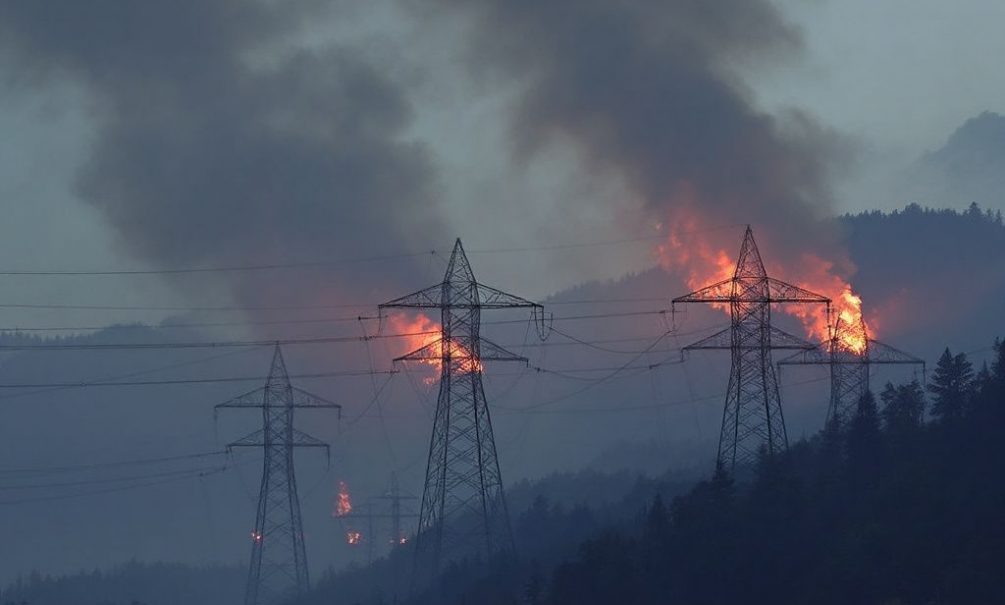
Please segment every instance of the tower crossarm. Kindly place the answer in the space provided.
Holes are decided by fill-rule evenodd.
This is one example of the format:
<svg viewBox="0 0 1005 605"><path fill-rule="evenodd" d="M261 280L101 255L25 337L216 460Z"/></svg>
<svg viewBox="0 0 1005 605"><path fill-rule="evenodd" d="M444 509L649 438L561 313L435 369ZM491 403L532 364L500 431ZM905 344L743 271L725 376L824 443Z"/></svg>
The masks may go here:
<svg viewBox="0 0 1005 605"><path fill-rule="evenodd" d="M874 364L892 364L915 365L925 366L925 361L917 357L882 342L870 339L868 351L869 353L869 363Z"/></svg>
<svg viewBox="0 0 1005 605"><path fill-rule="evenodd" d="M268 392L274 390L267 387L260 387L214 406L215 409L230 408L261 408L266 407L266 396ZM301 408L334 409L341 413L341 405L296 387L291 387L292 401L288 407ZM275 407L284 406L288 404L275 402L268 405Z"/></svg>
<svg viewBox="0 0 1005 605"><path fill-rule="evenodd" d="M442 360L446 358L444 351L451 348L443 345L445 339L441 337L407 354L394 358L393 362L410 361L423 361ZM481 336L478 340L480 351L478 355L479 361L491 360L496 361L520 361L527 363L528 359L511 352ZM469 358L474 357L469 353L459 352L455 349L451 351L451 356L457 358Z"/></svg>
<svg viewBox="0 0 1005 605"><path fill-rule="evenodd" d="M215 411L222 408L259 408L263 407L268 387L260 387L232 398L229 400L214 406Z"/></svg>
<svg viewBox="0 0 1005 605"><path fill-rule="evenodd" d="M480 350L479 359L483 361L487 360L498 361L515 361L528 363L528 359L524 357L511 352L501 346L496 344L484 337L480 337L479 342L479 346Z"/></svg>
<svg viewBox="0 0 1005 605"><path fill-rule="evenodd" d="M446 283L442 282L437 284L387 302L378 305L378 310L393 308L421 308L438 309L442 308L441 300L442 292Z"/></svg>
<svg viewBox="0 0 1005 605"><path fill-rule="evenodd" d="M790 365L826 365L831 363L831 355L829 346L826 342L825 344L816 346L812 349L799 351L777 362L779 366Z"/></svg>
<svg viewBox="0 0 1005 605"><path fill-rule="evenodd" d="M479 306L482 308L495 309L518 308L532 308L543 309L543 305L508 293L501 290L477 283Z"/></svg>
<svg viewBox="0 0 1005 605"><path fill-rule="evenodd" d="M731 327L720 331L683 348L682 352L693 350L755 350L765 348L764 344L759 340L748 343L741 342L737 343L733 342L733 328ZM767 330L769 335L770 341L766 348L772 349L805 351L815 349L819 346L772 326L769 326Z"/></svg>
<svg viewBox="0 0 1005 605"><path fill-rule="evenodd" d="M754 278L734 277L702 288L672 300L672 304L685 303L720 303L731 302L754 303L808 303L831 304L831 299L800 287L771 277L758 277Z"/></svg>
<svg viewBox="0 0 1005 605"><path fill-rule="evenodd" d="M769 291L768 300L763 302L776 303L810 303L829 304L832 302L830 298L810 291L795 285L768 276L767 280Z"/></svg>
<svg viewBox="0 0 1005 605"><path fill-rule="evenodd" d="M925 361L917 357L889 345L870 338L865 354L859 354L849 351L838 351L832 354L828 343L816 346L811 350L801 351L778 362L778 365L861 365L865 364L876 365L918 365L925 366Z"/></svg>
<svg viewBox="0 0 1005 605"><path fill-rule="evenodd" d="M441 337L419 348L404 355L394 358L392 362L411 361L424 361L439 360L443 358L443 346L444 339Z"/></svg>
<svg viewBox="0 0 1005 605"><path fill-rule="evenodd" d="M297 387L292 387L293 402L292 407L301 408L328 409L335 409L340 417L342 408L341 405Z"/></svg>
<svg viewBox="0 0 1005 605"><path fill-rule="evenodd" d="M442 294L445 283L440 283L379 305L378 310L398 308L439 309L447 308L464 309L478 308L485 309L530 308L543 309L543 305L505 292L495 288L478 283L471 284L477 291L476 302L456 302L449 304L442 304Z"/></svg>
<svg viewBox="0 0 1005 605"><path fill-rule="evenodd" d="M267 442L266 435L264 430L258 430L242 438L230 443L225 446L229 449L240 447L263 447L275 445L279 445L295 447L315 447L329 449L329 444L297 429L292 429L292 440L280 442Z"/></svg>
<svg viewBox="0 0 1005 605"><path fill-rule="evenodd" d="M726 302L733 300L733 291L734 279L731 278L702 288L685 295L672 299L672 304L685 303L703 303Z"/></svg>

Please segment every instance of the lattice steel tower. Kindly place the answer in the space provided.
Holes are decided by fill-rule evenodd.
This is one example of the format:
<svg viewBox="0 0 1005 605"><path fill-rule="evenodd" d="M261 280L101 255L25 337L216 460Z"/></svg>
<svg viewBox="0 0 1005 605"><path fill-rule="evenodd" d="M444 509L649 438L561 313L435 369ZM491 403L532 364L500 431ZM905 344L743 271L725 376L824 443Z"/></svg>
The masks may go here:
<svg viewBox="0 0 1005 605"><path fill-rule="evenodd" d="M381 310L397 308L441 310L441 335L437 340L395 360L437 361L440 366L439 392L430 445L416 541L414 576L438 571L440 564L452 558L467 555L489 556L498 552L512 553L515 549L508 515L491 421L482 383L482 363L488 360L527 361L480 336L481 311L485 309L532 308L543 338L544 323L541 305L478 283L458 238L449 260L445 276L441 283L380 305Z"/></svg>
<svg viewBox="0 0 1005 605"><path fill-rule="evenodd" d="M765 269L751 230L748 225L743 241L733 277L674 299L671 303L714 303L728 305L731 319L730 327L684 348L685 351L700 349L727 349L731 351L731 370L724 408L716 467L729 471L752 464L763 449L769 455L787 449L787 439L775 368L771 356L772 349L810 350L816 346L771 325L771 305L782 303L819 303L829 305L830 299L768 276Z"/></svg>
<svg viewBox="0 0 1005 605"><path fill-rule="evenodd" d="M835 321L830 340L810 350L798 352L779 362L779 366L792 365L825 365L830 367L830 399L826 422L842 429L855 413L860 399L870 390L871 365L921 365L924 371L925 361L870 337L864 319L856 322Z"/></svg>
<svg viewBox="0 0 1005 605"><path fill-rule="evenodd" d="M258 408L262 410L263 428L227 446L228 450L238 447L259 447L264 449L264 464L255 527L252 533L252 552L245 596L245 605L277 605L309 590L309 576L294 468L294 449L304 447L329 448L327 444L294 428L294 409L299 408L325 408L341 410L341 406L292 386L279 344L274 349L270 372L265 386L241 395L216 406L216 410L227 408Z"/></svg>

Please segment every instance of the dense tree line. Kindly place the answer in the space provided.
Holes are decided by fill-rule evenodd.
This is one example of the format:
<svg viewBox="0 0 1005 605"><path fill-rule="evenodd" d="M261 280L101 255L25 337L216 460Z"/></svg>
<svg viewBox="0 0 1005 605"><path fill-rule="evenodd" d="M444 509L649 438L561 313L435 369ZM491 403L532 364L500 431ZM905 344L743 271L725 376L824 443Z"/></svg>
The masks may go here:
<svg viewBox="0 0 1005 605"><path fill-rule="evenodd" d="M517 522L518 532L535 537L532 554L517 561L465 562L453 565L435 584L410 596L381 594L347 601L356 604L464 605L623 605L753 603L910 605L1005 603L1005 583L999 571L1005 556L1005 458L1000 435L1005 428L1005 343L995 342L993 363L975 369L965 355L945 350L927 383L885 384L877 397L869 392L859 400L854 416L842 425L833 421L814 437L795 444L784 454L763 458L741 481L721 471L676 497L654 484L644 486L657 496L637 505L635 517L612 517L602 526L595 515L581 510L579 520L540 501ZM329 602L339 594L337 581L304 603ZM559 542L576 536L585 527L597 529L573 551ZM544 557L540 549L548 544L553 551Z"/></svg>
<svg viewBox="0 0 1005 605"><path fill-rule="evenodd" d="M557 567L545 594L525 601L553 605L586 605L606 603L809 603L822 604L1005 603L1005 585L1000 568L1005 556L1005 459L1001 435L1005 425L1005 346L997 342L995 363L975 371L965 355L944 351L927 387L930 406L921 384L885 385L878 400L870 393L860 399L856 414L843 429L832 423L813 439L794 445L785 455L762 458L750 483L739 484L721 472L667 505L660 498L653 502L634 531L608 531L584 543L576 558Z"/></svg>

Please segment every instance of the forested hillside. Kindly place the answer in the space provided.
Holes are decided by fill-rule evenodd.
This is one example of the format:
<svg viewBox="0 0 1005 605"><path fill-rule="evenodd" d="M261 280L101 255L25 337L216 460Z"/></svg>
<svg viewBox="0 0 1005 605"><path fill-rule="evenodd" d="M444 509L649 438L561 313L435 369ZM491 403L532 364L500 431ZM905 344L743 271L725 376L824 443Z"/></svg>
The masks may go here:
<svg viewBox="0 0 1005 605"><path fill-rule="evenodd" d="M381 562L372 573L362 570L328 578L304 605L345 601L359 603L553 605L773 603L962 604L1005 602L1005 585L1000 578L1000 563L1005 555L1005 459L1000 436L1005 427L1005 343L995 341L993 363L974 368L966 355L945 350L927 383L886 384L876 397L870 392L858 402L856 415L842 428L833 422L813 438L796 443L783 455L762 458L746 479L716 473L679 496L667 496L666 485L654 483L638 487L652 494L647 504L635 506L636 515L605 516L588 511L553 509L540 499L516 523L524 556L518 561L465 562L452 566L432 585L411 593L392 590L395 575L407 573L409 560L404 556ZM373 595L361 598L357 589L344 591L367 574ZM566 542L585 533L592 534L574 549Z"/></svg>

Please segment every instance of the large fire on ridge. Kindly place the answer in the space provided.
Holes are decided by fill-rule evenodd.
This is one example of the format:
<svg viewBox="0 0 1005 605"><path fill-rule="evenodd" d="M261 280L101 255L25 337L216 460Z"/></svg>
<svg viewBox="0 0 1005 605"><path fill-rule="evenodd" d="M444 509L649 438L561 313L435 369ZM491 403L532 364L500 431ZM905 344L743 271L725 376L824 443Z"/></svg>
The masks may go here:
<svg viewBox="0 0 1005 605"><path fill-rule="evenodd" d="M420 313L410 317L403 313L392 313L387 317L392 333L410 335L401 338L401 354L409 353L440 341L441 325L424 314ZM475 358L469 350L455 340L450 340L450 355L457 365L455 374L466 374L474 372L483 372L483 365L481 361ZM426 359L416 360L421 363L437 370L435 374L422 379L424 384L431 385L439 379L442 363L440 357L444 354L442 341L435 356Z"/></svg>
<svg viewBox="0 0 1005 605"><path fill-rule="evenodd" d="M838 349L860 355L866 353L868 333L873 332L874 326L865 322L862 313L862 300L849 282L838 274L834 263L809 252L800 255L794 267L765 261L768 274L831 299L831 318L823 305L782 305L781 309L801 321L809 337L827 343L834 337ZM665 240L657 246L656 251L660 264L666 268L684 271L688 286L693 290L733 278L736 265L736 250L714 242L708 235L709 231L696 216L686 216L669 225L659 226L667 235ZM863 326L861 330L832 331L836 322L849 326ZM729 312L728 304L718 303L713 306Z"/></svg>

